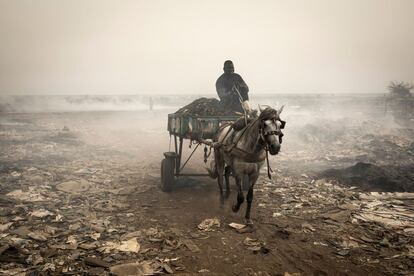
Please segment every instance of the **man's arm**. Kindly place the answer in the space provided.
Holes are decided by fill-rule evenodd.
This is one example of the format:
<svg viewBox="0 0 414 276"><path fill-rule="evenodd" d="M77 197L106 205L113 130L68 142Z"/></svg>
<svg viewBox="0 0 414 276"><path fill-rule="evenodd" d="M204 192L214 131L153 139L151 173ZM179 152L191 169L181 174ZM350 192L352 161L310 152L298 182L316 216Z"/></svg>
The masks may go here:
<svg viewBox="0 0 414 276"><path fill-rule="evenodd" d="M247 85L240 75L236 75L238 76L238 81L237 79L238 86L241 96L244 102L249 100L249 96L248 95L249 89Z"/></svg>
<svg viewBox="0 0 414 276"><path fill-rule="evenodd" d="M240 95L242 101L241 104L243 109L249 113L251 112L250 104L249 103L249 99L248 95L249 89L247 85L244 81L240 75L236 74L237 78L236 79L236 83L238 91Z"/></svg>

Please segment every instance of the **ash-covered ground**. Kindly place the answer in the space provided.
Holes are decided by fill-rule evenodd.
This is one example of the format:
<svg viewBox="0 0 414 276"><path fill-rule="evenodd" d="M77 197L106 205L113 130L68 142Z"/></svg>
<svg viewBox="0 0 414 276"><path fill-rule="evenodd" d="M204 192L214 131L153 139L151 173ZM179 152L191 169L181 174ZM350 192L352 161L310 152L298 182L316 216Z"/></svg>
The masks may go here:
<svg viewBox="0 0 414 276"><path fill-rule="evenodd" d="M216 181L206 178L181 178L171 194L160 191L160 164L164 152L168 151L170 138L166 130L167 114L178 109L162 102L163 110L157 110L157 98L154 111L81 111L72 109L61 112L34 112L9 109L0 116L0 275L140 275L164 273L218 275L410 275L414 269L414 131L410 125L398 126L382 108L381 97L346 96L340 97L300 96L285 98L276 95L266 102L272 105L287 103L281 118L287 121L281 154L271 158L273 178L267 180L265 167L256 185L252 216L255 223L253 231L239 231L230 227L230 223L243 223L244 209L235 215L230 208L236 196L234 182L230 199L221 206ZM205 172L201 149L186 169L190 172ZM191 150L185 147L186 157ZM189 102L180 101L181 107Z"/></svg>

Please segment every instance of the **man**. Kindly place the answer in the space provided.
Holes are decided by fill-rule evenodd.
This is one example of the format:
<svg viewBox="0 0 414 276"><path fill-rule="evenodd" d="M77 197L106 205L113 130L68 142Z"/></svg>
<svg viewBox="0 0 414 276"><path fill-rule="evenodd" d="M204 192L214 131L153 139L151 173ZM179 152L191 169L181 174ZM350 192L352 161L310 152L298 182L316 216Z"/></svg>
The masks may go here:
<svg viewBox="0 0 414 276"><path fill-rule="evenodd" d="M224 62L224 73L217 79L216 83L216 87L217 93L220 99L224 106L238 112L251 112L250 107L248 102L249 98L248 95L249 89L248 87L240 75L234 73L234 66L232 60L228 60Z"/></svg>

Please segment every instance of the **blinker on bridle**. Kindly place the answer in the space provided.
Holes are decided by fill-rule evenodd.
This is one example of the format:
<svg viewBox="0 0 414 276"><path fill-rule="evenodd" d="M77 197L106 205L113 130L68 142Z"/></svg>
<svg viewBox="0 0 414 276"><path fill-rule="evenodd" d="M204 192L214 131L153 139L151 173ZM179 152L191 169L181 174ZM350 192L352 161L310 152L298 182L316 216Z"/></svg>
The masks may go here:
<svg viewBox="0 0 414 276"><path fill-rule="evenodd" d="M270 135L277 135L279 139L279 143L281 144L282 142L282 138L284 135L281 130L277 130L269 131L264 132L264 120L261 121L259 132L260 130L260 136L264 143L266 143L265 138L266 137ZM284 129L286 122L277 118L279 119L270 119L276 123L276 120L280 121L281 123L280 129Z"/></svg>

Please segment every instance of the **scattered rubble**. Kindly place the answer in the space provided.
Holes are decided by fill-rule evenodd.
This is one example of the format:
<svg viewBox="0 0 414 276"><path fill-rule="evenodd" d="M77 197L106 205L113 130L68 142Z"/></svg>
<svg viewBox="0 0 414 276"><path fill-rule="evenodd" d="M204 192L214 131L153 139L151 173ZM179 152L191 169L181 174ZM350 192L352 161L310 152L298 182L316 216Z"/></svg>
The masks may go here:
<svg viewBox="0 0 414 276"><path fill-rule="evenodd" d="M80 182L74 181L69 181L58 184L56 187L57 190L69 193L79 193L87 191L89 189L90 185L86 180L82 179L81 178Z"/></svg>
<svg viewBox="0 0 414 276"><path fill-rule="evenodd" d="M102 260L98 258L94 257L86 257L84 260L85 264L91 266L96 267L100 267L109 268L110 266L110 264L109 263Z"/></svg>
<svg viewBox="0 0 414 276"><path fill-rule="evenodd" d="M21 190L17 190L10 192L7 194L5 195L13 199L17 200L35 202L41 202L47 200L39 193L35 193L37 192L33 191L33 187L29 187L29 191L28 192L24 192Z"/></svg>
<svg viewBox="0 0 414 276"><path fill-rule="evenodd" d="M263 254L268 254L270 251L265 245L264 243L259 241L259 240L247 237L246 237L243 243L247 248L249 250L255 252L253 253L257 253L259 252Z"/></svg>
<svg viewBox="0 0 414 276"><path fill-rule="evenodd" d="M45 217L54 215L53 213L47 210L41 209L43 210L36 210L30 213L31 216L39 218L43 218Z"/></svg>
<svg viewBox="0 0 414 276"><path fill-rule="evenodd" d="M100 249L101 252L101 250L107 253L108 253L112 250L116 250L126 252L131 252L138 253L140 249L140 246L138 242L136 236L135 238L131 238L130 240L118 242L106 242L104 246Z"/></svg>
<svg viewBox="0 0 414 276"><path fill-rule="evenodd" d="M157 271L152 268L150 262L144 262L146 261L139 263L138 262L134 263L130 263L117 265L111 267L110 270L114 275L125 276L129 276L150 275L154 275Z"/></svg>
<svg viewBox="0 0 414 276"><path fill-rule="evenodd" d="M353 186L357 186L363 189L373 191L381 191L414 192L414 166L401 167L389 166L380 167L369 163L359 162L354 165L344 169L331 169L322 173L321 176L325 178L338 179L341 183Z"/></svg>
<svg viewBox="0 0 414 276"><path fill-rule="evenodd" d="M183 240L184 245L191 251L191 252L196 253L200 252L200 248L191 240L190 239L187 239Z"/></svg>
<svg viewBox="0 0 414 276"><path fill-rule="evenodd" d="M17 130L15 126L0 128L1 149L0 172L0 275L36 275L49 274L130 275L170 273L217 273L216 263L220 262L240 274L249 274L238 265L242 259L266 264L270 256L291 251L294 258L306 268L304 260L313 255L332 258L332 265L337 259L340 264L368 270L375 269L390 275L407 274L413 270L414 250L414 193L408 193L410 176L409 168L413 163L412 144L413 131L401 128L390 134L381 132L381 126L371 122L361 122L350 127L348 120L339 122L347 131L334 131L335 138L323 137L328 134L308 129L304 144L290 142L295 131L287 132L281 154L270 160L274 170L272 181L261 175L255 187L255 204L253 208L255 228L236 223L242 220L243 211L235 215L226 207L210 210L210 205L196 203L205 198L206 194L199 195L192 191L211 192L208 203L214 205L214 189L209 190L203 186L181 186L177 194L165 195L157 189L159 164L159 152L153 152L156 163L151 161L139 163L135 155L95 145L89 145L78 139L79 129L68 122L60 124L36 126L25 125ZM389 177L390 189L374 189L378 178ZM285 275L301 275L286 264L278 273L286 271ZM328 168L335 169L332 175L319 175ZM186 220L179 217L185 210L190 214ZM286 243L294 244L298 248L283 247ZM183 203L195 209L182 210ZM336 128L338 123L332 123L326 128ZM326 262L313 259L313 264ZM269 270L271 266L264 266L263 270ZM186 193L192 197L179 196Z"/></svg>
<svg viewBox="0 0 414 276"><path fill-rule="evenodd" d="M199 230L206 231L214 231L213 227L220 227L220 223L219 219L215 218L211 219L206 219L204 220L197 226Z"/></svg>

